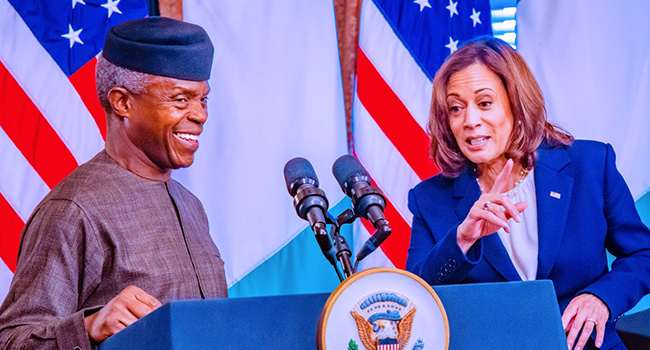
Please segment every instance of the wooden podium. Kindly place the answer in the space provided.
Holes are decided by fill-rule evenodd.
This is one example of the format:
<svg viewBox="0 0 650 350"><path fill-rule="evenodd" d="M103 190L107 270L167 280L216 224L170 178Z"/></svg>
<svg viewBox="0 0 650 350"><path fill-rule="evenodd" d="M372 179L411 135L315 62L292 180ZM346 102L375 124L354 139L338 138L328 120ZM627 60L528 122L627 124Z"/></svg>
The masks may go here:
<svg viewBox="0 0 650 350"><path fill-rule="evenodd" d="M192 349L315 349L318 320L329 294L311 294L248 298L237 298L213 300L180 301L168 303L101 344L100 350L134 349L151 350ZM562 327L560 311L551 281L534 281L440 286L433 287L443 303L448 318L450 330L449 350L510 349L525 350L530 349L567 350L566 338Z"/></svg>

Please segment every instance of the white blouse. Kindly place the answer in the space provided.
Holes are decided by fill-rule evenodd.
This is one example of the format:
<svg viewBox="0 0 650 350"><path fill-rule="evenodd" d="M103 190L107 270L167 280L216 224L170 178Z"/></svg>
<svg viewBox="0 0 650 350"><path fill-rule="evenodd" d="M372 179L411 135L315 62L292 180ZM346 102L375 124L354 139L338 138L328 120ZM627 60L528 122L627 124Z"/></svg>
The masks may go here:
<svg viewBox="0 0 650 350"><path fill-rule="evenodd" d="M503 229L499 229L497 233L503 244L513 264L523 281L528 281L535 280L537 271L538 261L538 237L537 210L534 177L534 170L532 170L520 184L518 188L511 198L511 202L514 204L522 201L528 204L527 209L519 215L521 220L518 224L513 218L508 221L510 227L510 234L506 233Z"/></svg>

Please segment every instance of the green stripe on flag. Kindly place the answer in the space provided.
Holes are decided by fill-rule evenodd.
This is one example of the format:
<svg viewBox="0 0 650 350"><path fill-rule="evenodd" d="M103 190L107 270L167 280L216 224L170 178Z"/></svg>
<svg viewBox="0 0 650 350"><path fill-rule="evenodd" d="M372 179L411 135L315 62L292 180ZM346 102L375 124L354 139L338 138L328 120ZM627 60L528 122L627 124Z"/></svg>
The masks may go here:
<svg viewBox="0 0 650 350"><path fill-rule="evenodd" d="M637 210L643 222L646 226L650 227L650 191L649 191L635 202ZM628 314L647 309L650 309L650 294L641 300L633 309L628 312Z"/></svg>
<svg viewBox="0 0 650 350"><path fill-rule="evenodd" d="M641 197L635 202L636 207L642 220L646 226L650 227L650 190Z"/></svg>
<svg viewBox="0 0 650 350"><path fill-rule="evenodd" d="M650 191L647 192L640 198L635 202L636 208L640 216L642 221L646 226L650 227ZM647 309L650 309L650 295L648 295L642 299L636 306L626 313L627 314L633 313ZM608 257L610 268L614 258L608 251Z"/></svg>
<svg viewBox="0 0 650 350"><path fill-rule="evenodd" d="M310 227L307 227L283 248L238 282L228 289L229 297L244 297L291 294L324 293L332 292L339 284L338 278L333 268L322 254ZM347 196L329 211L336 216L352 206ZM352 234L352 225L344 225L342 233L350 247L353 247Z"/></svg>

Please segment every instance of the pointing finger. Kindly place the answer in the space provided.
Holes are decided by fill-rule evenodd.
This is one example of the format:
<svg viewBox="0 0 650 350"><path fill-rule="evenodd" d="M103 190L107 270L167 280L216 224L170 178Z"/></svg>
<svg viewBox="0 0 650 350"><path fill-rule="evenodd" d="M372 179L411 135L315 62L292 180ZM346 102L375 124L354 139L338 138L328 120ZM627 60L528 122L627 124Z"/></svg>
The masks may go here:
<svg viewBox="0 0 650 350"><path fill-rule="evenodd" d="M490 193L494 193L499 194L503 191L507 183L508 178L513 169L514 163L512 159L509 159L504 167L500 173L497 177L491 190L490 189Z"/></svg>

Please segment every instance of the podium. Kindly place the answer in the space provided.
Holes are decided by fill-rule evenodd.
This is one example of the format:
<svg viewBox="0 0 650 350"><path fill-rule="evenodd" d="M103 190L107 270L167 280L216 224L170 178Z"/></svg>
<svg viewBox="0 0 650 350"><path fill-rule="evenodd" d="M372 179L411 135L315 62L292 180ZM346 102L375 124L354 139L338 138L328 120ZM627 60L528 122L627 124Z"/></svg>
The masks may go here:
<svg viewBox="0 0 650 350"><path fill-rule="evenodd" d="M627 315L625 315L619 319L616 325L616 331L626 347L630 350L640 350L647 349L650 342L650 309L648 309L643 311Z"/></svg>
<svg viewBox="0 0 650 350"><path fill-rule="evenodd" d="M308 294L265 297L182 301L168 303L107 340L101 345L100 350L134 349L150 350L230 349L316 349L316 332L321 311L329 294ZM551 349L567 350L566 338L562 327L560 312L552 282L548 281L533 281L439 286L433 287L443 303L448 318L450 330L450 350L464 350Z"/></svg>

